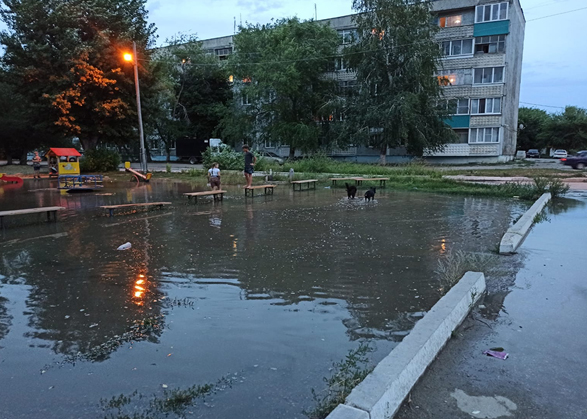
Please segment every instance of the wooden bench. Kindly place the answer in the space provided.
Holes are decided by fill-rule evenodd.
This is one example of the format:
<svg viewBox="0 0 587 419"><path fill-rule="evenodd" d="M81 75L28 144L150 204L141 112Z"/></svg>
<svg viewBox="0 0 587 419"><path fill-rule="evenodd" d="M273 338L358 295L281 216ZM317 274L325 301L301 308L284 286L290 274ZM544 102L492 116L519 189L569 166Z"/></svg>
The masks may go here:
<svg viewBox="0 0 587 419"><path fill-rule="evenodd" d="M337 181L346 181L351 180L356 182L354 183L357 183L357 179L360 179L356 177L339 177L337 178L331 178L328 180L332 181L332 186L336 186Z"/></svg>
<svg viewBox="0 0 587 419"><path fill-rule="evenodd" d="M273 191L276 186L277 185L272 185L266 184L268 185L262 185L252 186L248 188L245 187L245 197L249 197L247 196L254 197L254 192L255 190L264 189L264 195L273 195Z"/></svg>
<svg viewBox="0 0 587 419"><path fill-rule="evenodd" d="M155 202L153 203L142 203L130 204L114 205L100 206L100 208L108 210L110 217L114 216L114 210L119 209L139 207L148 207L146 208L153 207L162 208L166 205L171 205L171 202Z"/></svg>
<svg viewBox="0 0 587 419"><path fill-rule="evenodd" d="M0 228L4 228L3 222L3 218L6 216L20 215L40 213L45 212L47 213L47 221L51 221L51 214L53 214L53 220L56 221L57 219L57 211L63 210L66 208L64 207L53 206L55 207L44 207L25 209L6 211L0 211Z"/></svg>
<svg viewBox="0 0 587 419"><path fill-rule="evenodd" d="M365 181L379 181L379 186L381 187L385 187L386 185L386 181L390 180L390 178L384 178L380 177L382 178L356 178L357 185L362 185L362 182Z"/></svg>
<svg viewBox="0 0 587 419"><path fill-rule="evenodd" d="M223 199L223 194L227 192L223 190L217 190L213 191L206 191L198 192L184 193L183 195L188 197L188 201L189 200L193 197L195 198L195 203L197 203L197 198L200 196L208 196L212 195L214 199L214 201L218 200L222 201Z"/></svg>
<svg viewBox="0 0 587 419"><path fill-rule="evenodd" d="M296 191L296 185L299 185L298 191L302 191L302 185L307 185L307 188L304 190L309 190L311 185L314 187L311 189L316 189L316 183L319 181L315 179L312 179L308 180L290 181L293 186L293 190Z"/></svg>

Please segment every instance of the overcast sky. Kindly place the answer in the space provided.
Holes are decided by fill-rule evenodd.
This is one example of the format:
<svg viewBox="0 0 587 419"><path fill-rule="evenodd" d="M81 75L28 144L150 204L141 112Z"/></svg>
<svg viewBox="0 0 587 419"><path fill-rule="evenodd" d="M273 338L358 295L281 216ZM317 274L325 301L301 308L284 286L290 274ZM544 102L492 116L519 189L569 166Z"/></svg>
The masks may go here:
<svg viewBox="0 0 587 419"><path fill-rule="evenodd" d="M550 106L543 109L553 112L561 111L563 106L572 105L587 108L587 54L584 47L587 36L587 0L521 0L527 22L526 29L521 98L523 107L529 103ZM195 34L201 39L230 35L234 32L234 22L267 23L272 19L296 16L302 19L314 18L316 3L318 19L352 14L352 0L153 0L149 0L147 4L150 12L150 19L158 28L158 45L178 33ZM556 16L550 16L581 8L581 10Z"/></svg>

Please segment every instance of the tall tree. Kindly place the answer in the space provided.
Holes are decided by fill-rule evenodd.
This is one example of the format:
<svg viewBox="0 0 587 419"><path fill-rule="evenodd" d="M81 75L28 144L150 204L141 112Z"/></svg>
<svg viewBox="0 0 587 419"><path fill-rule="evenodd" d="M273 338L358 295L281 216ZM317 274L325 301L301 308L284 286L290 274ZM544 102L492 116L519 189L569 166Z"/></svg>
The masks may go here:
<svg viewBox="0 0 587 419"><path fill-rule="evenodd" d="M541 149L547 146L541 137L545 126L551 117L546 111L540 109L534 108L521 107L519 110L518 125L517 148L520 150L526 150L534 148Z"/></svg>
<svg viewBox="0 0 587 419"><path fill-rule="evenodd" d="M323 76L327 71L331 71L339 42L336 30L313 21L303 21L293 18L276 21L267 25L250 25L241 29L234 39L235 53L229 58L229 67L234 78L236 95L232 105L223 121L223 135L234 141L248 140L259 141L269 141L290 146L290 156L293 157L297 149L307 152L315 150L321 145L322 119L328 119L332 113L334 80Z"/></svg>
<svg viewBox="0 0 587 419"><path fill-rule="evenodd" d="M147 104L153 111L152 117L148 121L156 137L165 144L169 159L169 148L177 138L188 136L203 139L211 138L216 130L232 93L227 70L215 57L208 54L202 49L201 43L195 37L180 35L156 52L152 61L153 72L158 74L157 93Z"/></svg>
<svg viewBox="0 0 587 419"><path fill-rule="evenodd" d="M346 51L346 58L351 71L356 71L357 81L355 94L348 102L345 125L356 141L368 142L380 150L380 162L385 165L387 148L405 146L411 155L422 156L425 150L437 150L454 138L454 132L443 122L448 116L447 108L436 105L443 96L442 88L435 74L441 66L441 52L435 37L438 27L431 22L431 2L422 0L353 0L353 8L358 13L355 18L358 29L358 38Z"/></svg>
<svg viewBox="0 0 587 419"><path fill-rule="evenodd" d="M569 150L587 150L587 109L580 108L573 106L567 106L563 112L552 116L544 125L542 132L539 137L545 144L551 147L562 148Z"/></svg>
<svg viewBox="0 0 587 419"><path fill-rule="evenodd" d="M129 50L133 41L137 42L139 63L148 58L150 53L147 49L153 39L155 28L147 23L146 0L1 0L0 16L9 29L0 33L0 41L5 47L4 61L6 70L11 76L18 93L25 97L35 113L41 116L48 128L65 137L78 137L85 149L94 149L99 142L118 143L128 141L136 128L133 70L131 66L123 66L122 53ZM143 84L141 88L148 90L148 84ZM141 72L144 77L144 66L140 65Z"/></svg>

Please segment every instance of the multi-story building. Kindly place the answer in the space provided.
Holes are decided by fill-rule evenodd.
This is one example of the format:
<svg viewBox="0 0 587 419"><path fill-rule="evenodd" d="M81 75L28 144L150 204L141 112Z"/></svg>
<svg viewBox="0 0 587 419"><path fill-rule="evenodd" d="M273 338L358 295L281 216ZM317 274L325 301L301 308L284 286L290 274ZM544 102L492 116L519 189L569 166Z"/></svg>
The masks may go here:
<svg viewBox="0 0 587 419"><path fill-rule="evenodd" d="M433 8L440 30L437 36L443 53L442 68L438 68L438 76L446 82L444 93L447 100L456 101L456 112L447 122L458 135L458 142L446 145L443 151L427 154L427 158L439 162L501 162L513 159L516 149L518 114L525 21L519 0L433 0ZM351 42L357 29L352 15L318 21L330 26L339 32L342 45ZM363 145L333 152L333 157L365 162L377 161L380 151ZM220 59L225 59L233 52L233 36L203 40L203 48ZM356 75L344 68L344 61L339 59L331 76L338 80L341 87L352 86ZM260 144L264 148L283 156L289 155L289 146L281 144ZM397 161L407 158L405 148L388 149L388 161Z"/></svg>

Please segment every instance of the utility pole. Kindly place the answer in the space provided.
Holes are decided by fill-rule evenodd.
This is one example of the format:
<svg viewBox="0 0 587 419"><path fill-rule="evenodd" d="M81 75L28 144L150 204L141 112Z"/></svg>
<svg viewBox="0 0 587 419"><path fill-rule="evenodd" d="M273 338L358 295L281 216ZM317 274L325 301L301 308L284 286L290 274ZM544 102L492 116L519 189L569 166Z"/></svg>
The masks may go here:
<svg viewBox="0 0 587 419"><path fill-rule="evenodd" d="M138 119L139 126L140 146L140 151L141 169L145 175L148 169L147 164L147 160L144 137L141 106L140 91L138 71L138 60L137 53L136 42L133 41L133 56L134 68L135 84L136 96Z"/></svg>

